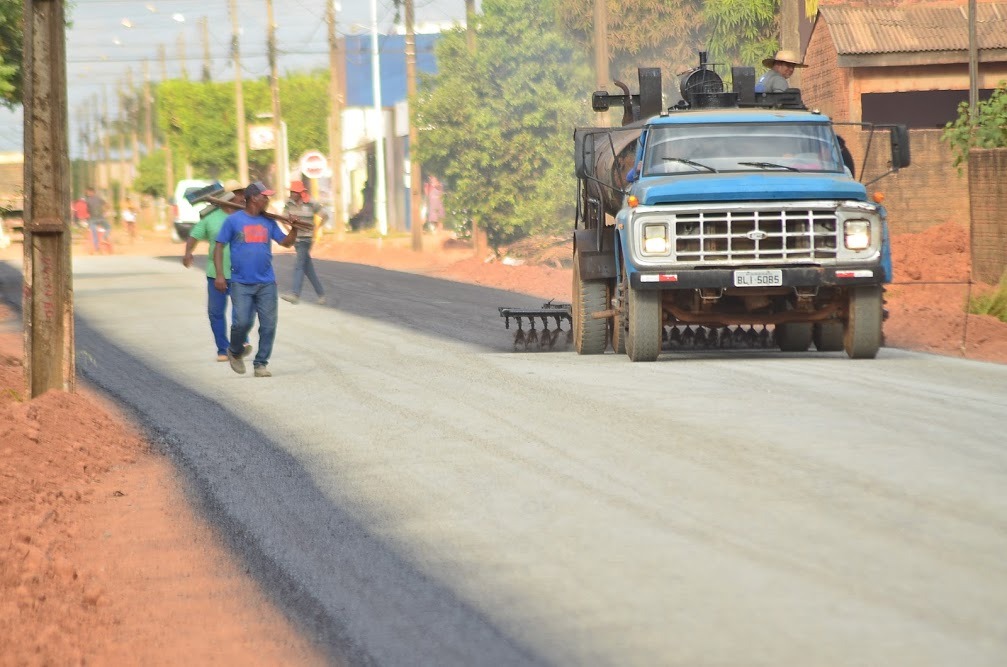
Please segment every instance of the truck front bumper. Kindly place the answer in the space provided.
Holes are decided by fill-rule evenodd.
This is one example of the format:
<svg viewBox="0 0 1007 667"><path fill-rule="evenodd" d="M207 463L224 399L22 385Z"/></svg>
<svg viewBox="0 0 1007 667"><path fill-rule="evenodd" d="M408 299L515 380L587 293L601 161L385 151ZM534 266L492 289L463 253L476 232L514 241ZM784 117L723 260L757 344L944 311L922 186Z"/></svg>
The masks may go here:
<svg viewBox="0 0 1007 667"><path fill-rule="evenodd" d="M880 264L868 265L825 267L739 267L738 270L773 269L782 271L782 284L774 287L736 287L734 277L735 269L716 268L656 271L650 270L631 274L630 283L634 289L643 290L731 289L736 289L755 292L764 289L776 289L780 287L803 288L868 285L877 285L885 283L885 274Z"/></svg>

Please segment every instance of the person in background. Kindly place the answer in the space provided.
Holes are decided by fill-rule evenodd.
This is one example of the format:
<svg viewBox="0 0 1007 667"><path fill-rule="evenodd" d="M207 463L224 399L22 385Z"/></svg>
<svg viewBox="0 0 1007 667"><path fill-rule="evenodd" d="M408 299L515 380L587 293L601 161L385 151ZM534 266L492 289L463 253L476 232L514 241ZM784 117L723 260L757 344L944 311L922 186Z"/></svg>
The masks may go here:
<svg viewBox="0 0 1007 667"><path fill-rule="evenodd" d="M259 320L259 344L253 361L255 377L268 377L272 375L267 367L272 351L278 320L278 304L276 280L272 264L272 240L287 248L294 244L300 223L292 218L290 230L284 233L276 221L264 215L273 191L258 180L245 187L244 209L236 212L226 218L216 240L213 256L216 271L215 288L223 293L230 289L234 310L230 339L226 354L232 370L240 374L245 374L244 343L252 327L255 315ZM231 281L229 286L224 274L222 253L229 246L232 265Z"/></svg>
<svg viewBox="0 0 1007 667"><path fill-rule="evenodd" d="M855 161L845 141L842 136L837 134L836 137L840 146L842 160L846 168L849 169L851 178L856 179Z"/></svg>
<svg viewBox="0 0 1007 667"><path fill-rule="evenodd" d="M762 75L755 84L755 93L773 93L784 92L790 87L788 80L793 74L796 68L803 68L807 67L792 50L781 50L772 58L767 58L762 61L763 66L768 68L767 72Z"/></svg>
<svg viewBox="0 0 1007 667"><path fill-rule="evenodd" d="M86 191L85 202L88 213L88 223L92 241L92 253L100 253L105 250L112 254L112 246L110 238L110 226L105 216L105 202L96 192L94 186L87 186Z"/></svg>
<svg viewBox="0 0 1007 667"><path fill-rule="evenodd" d="M426 201L426 225L429 231L440 231L445 215L445 211L443 201L443 186L436 176L430 175L426 180L424 187L424 193Z"/></svg>
<svg viewBox="0 0 1007 667"><path fill-rule="evenodd" d="M218 363L227 361L227 350L229 343L226 316L228 298L230 294L231 264L229 247L224 249L223 260L223 273L226 283L226 289L222 292L215 287L217 271L212 258L217 244L216 239L228 215L244 207L244 188L235 180L231 180L224 184L224 198L229 198L234 207L223 209L216 206L206 206L200 212L200 219L192 229L186 243L182 264L187 268L191 267L193 260L193 251L200 240L209 241L208 261L205 269L207 282L207 311L211 330L216 346ZM242 353L243 358L250 353L251 347L246 341ZM235 321L233 299L231 322Z"/></svg>
<svg viewBox="0 0 1007 667"><path fill-rule="evenodd" d="M302 224L298 227L295 245L296 257L293 278L292 292L282 295L283 300L296 305L299 301L304 277L307 276L317 294L317 303L325 304L324 291L315 271L310 253L314 240L316 215L324 225L329 215L318 203L309 201L304 184L300 181L292 181L290 187L290 196L285 205L284 210L287 216Z"/></svg>
<svg viewBox="0 0 1007 667"><path fill-rule="evenodd" d="M131 244L136 241L136 223L137 217L135 209L133 207L131 200L127 198L122 209L122 220L126 227L128 237Z"/></svg>
<svg viewBox="0 0 1007 667"><path fill-rule="evenodd" d="M75 219L79 225L86 229L90 229L89 224L89 215L88 208L85 197L81 197L74 201L72 206Z"/></svg>

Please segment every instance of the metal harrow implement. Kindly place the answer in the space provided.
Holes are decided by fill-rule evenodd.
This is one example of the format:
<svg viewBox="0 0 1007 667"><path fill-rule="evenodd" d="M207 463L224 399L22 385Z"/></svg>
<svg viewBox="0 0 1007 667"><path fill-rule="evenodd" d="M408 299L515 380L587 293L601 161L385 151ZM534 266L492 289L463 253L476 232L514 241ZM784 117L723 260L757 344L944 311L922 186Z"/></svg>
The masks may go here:
<svg viewBox="0 0 1007 667"><path fill-rule="evenodd" d="M509 307L498 307L500 316L505 318L505 328L510 329L510 319L514 319L517 325L513 346L513 351L543 351L556 349L558 344L563 350L572 343L573 336L572 327L572 304L554 302L550 300L537 309ZM570 323L570 327L564 332L562 325L564 320ZM542 326L541 330L536 329L536 320L540 321ZM549 328L550 320L554 321L554 328ZM528 331L523 327L527 319Z"/></svg>

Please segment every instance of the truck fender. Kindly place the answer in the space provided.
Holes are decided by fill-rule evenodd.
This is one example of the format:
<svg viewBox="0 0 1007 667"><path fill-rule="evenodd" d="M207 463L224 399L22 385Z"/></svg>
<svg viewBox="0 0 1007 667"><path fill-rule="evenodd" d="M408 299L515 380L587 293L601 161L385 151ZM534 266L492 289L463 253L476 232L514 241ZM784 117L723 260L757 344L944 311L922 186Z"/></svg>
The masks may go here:
<svg viewBox="0 0 1007 667"><path fill-rule="evenodd" d="M575 258L579 263L580 276L584 280L597 280L615 278L617 274L614 253L614 235L612 228L591 228L574 230L574 238Z"/></svg>

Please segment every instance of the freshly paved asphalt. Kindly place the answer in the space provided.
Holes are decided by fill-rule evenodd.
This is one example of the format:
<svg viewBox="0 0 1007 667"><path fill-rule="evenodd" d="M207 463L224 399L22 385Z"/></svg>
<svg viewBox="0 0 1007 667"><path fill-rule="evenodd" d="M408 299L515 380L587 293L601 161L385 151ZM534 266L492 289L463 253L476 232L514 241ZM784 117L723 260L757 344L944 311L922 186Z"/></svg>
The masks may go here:
<svg viewBox="0 0 1007 667"><path fill-rule="evenodd" d="M282 304L270 379L236 375L214 357L204 311L205 283L176 259L75 258L76 345L79 374L129 409L178 465L201 506L268 589L333 655L357 664L406 665L1001 665L1007 663L1007 490L1007 367L885 349L875 361L852 361L839 354L738 351L665 355L654 364L633 364L618 356L579 357L571 351L515 354L495 306L539 306L540 299L366 267L319 261L330 298L328 306ZM10 302L20 297L18 267L0 265L0 286ZM281 287L290 272L286 256L280 262Z"/></svg>

